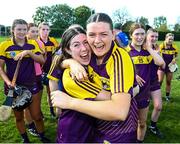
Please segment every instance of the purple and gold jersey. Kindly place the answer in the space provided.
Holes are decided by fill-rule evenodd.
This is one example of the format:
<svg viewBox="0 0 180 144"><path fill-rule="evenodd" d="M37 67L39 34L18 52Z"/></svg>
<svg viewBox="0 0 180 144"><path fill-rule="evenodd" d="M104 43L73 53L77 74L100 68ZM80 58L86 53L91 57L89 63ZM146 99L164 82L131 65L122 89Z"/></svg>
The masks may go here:
<svg viewBox="0 0 180 144"><path fill-rule="evenodd" d="M41 51L39 47L37 42L34 40L26 40L25 44L22 46L18 46L14 40L15 39L11 39L6 41L5 41L0 44L0 59L2 59L5 61L6 67L6 73L9 79L12 80L16 67L17 63L18 62L13 60L14 56L15 56L24 50L30 50L34 53L37 54L41 54ZM20 85L31 85L34 81L35 83L35 77L34 60L28 55L26 55L22 60L19 71L16 83Z"/></svg>
<svg viewBox="0 0 180 144"><path fill-rule="evenodd" d="M132 89L134 82L134 67L131 59L129 55L124 49L120 48L114 43L112 43L111 49L106 55L101 65L97 65L96 61L96 57L97 56L93 55L92 56L90 64L90 68L88 69L89 75L93 81L99 85L105 90L110 91L112 94L121 92L124 93L128 93L132 95ZM128 143L137 141L136 140L137 126L137 105L136 100L132 97L129 113L127 119L124 121L107 121L98 119L97 118L95 127L96 127L95 141L93 142L98 142L102 143L105 139L106 140L113 143L114 142L124 142Z"/></svg>
<svg viewBox="0 0 180 144"><path fill-rule="evenodd" d="M173 44L168 48L165 42L164 42L160 44L160 51L161 55L165 62L166 63L165 72L170 72L168 65L170 64L174 57L175 58L176 57L178 53L178 49L176 45L174 44Z"/></svg>
<svg viewBox="0 0 180 144"><path fill-rule="evenodd" d="M59 143L88 143L93 142L94 136L94 126L95 118L79 112L71 110L63 110L58 121L57 139L56 142ZM75 97L81 99L93 100L101 90L101 88L97 85L96 84L89 81L83 82L75 81L71 78L69 69L65 69L62 75L62 71L55 68L55 64L52 64L49 72L47 77L52 80L57 81L61 78L63 86L63 91L70 95L70 96Z"/></svg>
<svg viewBox="0 0 180 144"><path fill-rule="evenodd" d="M52 37L48 37L48 41L46 43L44 42L43 41L41 38L37 38L40 40L44 43L45 49L45 50L47 53L47 58L45 64L43 66L43 71L46 73L48 73L52 62L52 56L54 52L55 52L59 45L59 44L56 39Z"/></svg>
<svg viewBox="0 0 180 144"><path fill-rule="evenodd" d="M145 81L144 86L140 87L140 91L138 95L136 97L137 101L149 100L150 96L150 79L151 69L152 57L148 51L144 49L141 49L141 51L138 51L130 44L126 49L129 53L135 66L135 71L138 76L139 76Z"/></svg>

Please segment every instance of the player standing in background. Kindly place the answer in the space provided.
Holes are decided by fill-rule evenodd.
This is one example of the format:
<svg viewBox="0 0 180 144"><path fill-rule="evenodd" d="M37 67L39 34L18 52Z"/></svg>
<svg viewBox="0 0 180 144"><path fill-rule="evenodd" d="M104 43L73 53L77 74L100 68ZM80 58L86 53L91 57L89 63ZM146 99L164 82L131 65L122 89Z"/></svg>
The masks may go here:
<svg viewBox="0 0 180 144"><path fill-rule="evenodd" d="M174 34L170 33L167 33L165 39L165 41L164 42L160 44L160 52L166 64L165 69L162 69L162 68L158 70L158 72L160 84L162 84L164 77L165 74L166 78L166 100L168 103L171 99L170 90L171 92L171 81L173 77L173 72L170 71L169 66L171 64L176 64L177 59L178 55L178 49L175 43L174 42Z"/></svg>
<svg viewBox="0 0 180 144"><path fill-rule="evenodd" d="M51 37L49 37L50 29L50 27L48 23L44 22L40 23L38 27L39 29L39 40L40 40L44 43L46 55L46 61L44 65L43 66L43 84L46 85L47 95L47 99L50 109L50 113L52 117L56 117L55 113L54 112L50 98L50 94L49 83L47 78L47 74L49 71L52 61L53 54L59 46L59 44L55 38Z"/></svg>

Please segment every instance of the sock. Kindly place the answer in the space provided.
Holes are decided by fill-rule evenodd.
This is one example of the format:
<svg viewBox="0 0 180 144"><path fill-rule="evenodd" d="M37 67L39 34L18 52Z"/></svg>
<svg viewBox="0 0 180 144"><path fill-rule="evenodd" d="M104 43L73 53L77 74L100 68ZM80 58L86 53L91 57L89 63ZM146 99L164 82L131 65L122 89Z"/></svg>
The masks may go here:
<svg viewBox="0 0 180 144"><path fill-rule="evenodd" d="M54 116L55 116L54 109L53 107L50 107L50 113Z"/></svg>
<svg viewBox="0 0 180 144"><path fill-rule="evenodd" d="M143 143L143 140L138 140L137 138L136 143Z"/></svg>
<svg viewBox="0 0 180 144"><path fill-rule="evenodd" d="M21 136L23 140L23 142L29 143L30 142L26 132L22 134L21 135Z"/></svg>
<svg viewBox="0 0 180 144"><path fill-rule="evenodd" d="M151 119L151 126L155 128L156 127L156 123L158 122L153 122Z"/></svg>
<svg viewBox="0 0 180 144"><path fill-rule="evenodd" d="M36 128L34 122L33 122L29 124L28 123L28 128L31 129L35 129Z"/></svg>
<svg viewBox="0 0 180 144"><path fill-rule="evenodd" d="M44 132L40 133L39 132L39 136L42 140L44 137Z"/></svg>
<svg viewBox="0 0 180 144"><path fill-rule="evenodd" d="M166 92L166 97L170 97L170 93L168 92Z"/></svg>

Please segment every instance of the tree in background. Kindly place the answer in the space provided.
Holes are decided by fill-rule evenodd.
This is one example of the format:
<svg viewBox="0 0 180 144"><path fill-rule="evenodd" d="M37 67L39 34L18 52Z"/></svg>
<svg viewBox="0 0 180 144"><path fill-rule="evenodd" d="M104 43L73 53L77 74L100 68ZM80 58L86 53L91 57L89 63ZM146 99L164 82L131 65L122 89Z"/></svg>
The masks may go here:
<svg viewBox="0 0 180 144"><path fill-rule="evenodd" d="M166 17L162 16L158 16L160 17L155 17L154 20L154 26L157 30L158 29L161 27L162 24L164 28L166 24L167 27L167 21Z"/></svg>
<svg viewBox="0 0 180 144"><path fill-rule="evenodd" d="M131 17L126 8L124 8L116 10L113 14L113 18L114 22L121 23L119 24L124 25L126 22L131 20Z"/></svg>
<svg viewBox="0 0 180 144"><path fill-rule="evenodd" d="M47 6L42 6L44 7L40 7L36 8L36 12L35 13L32 17L34 21L34 23L38 25L39 24L44 21L46 22L50 22L51 20L51 15L50 14L51 8Z"/></svg>
<svg viewBox="0 0 180 144"><path fill-rule="evenodd" d="M85 28L86 26L86 22L88 18L89 18L93 11L93 9L92 11L89 7L85 6L80 6L74 9L75 23L78 24L79 24Z"/></svg>
<svg viewBox="0 0 180 144"><path fill-rule="evenodd" d="M52 32L54 35L59 37L64 31L67 28L71 25L74 24L79 24L85 27L86 21L92 13L96 12L95 11L86 6L80 6L75 9L72 8L66 4L57 4L59 5L54 5L50 7L47 6L43 7L38 7L33 17L34 22L37 24L41 23L43 21L48 22L50 25Z"/></svg>
<svg viewBox="0 0 180 144"><path fill-rule="evenodd" d="M144 26L149 25L149 23L148 19L142 16L140 18L139 16L136 20L136 22L143 24Z"/></svg>
<svg viewBox="0 0 180 144"><path fill-rule="evenodd" d="M64 33L62 32L72 24L74 23L75 19L73 15L73 9L69 6L66 4L57 4L59 5L55 5L51 6L50 10L51 20L50 18L52 30L54 29L55 30L60 30L60 33Z"/></svg>

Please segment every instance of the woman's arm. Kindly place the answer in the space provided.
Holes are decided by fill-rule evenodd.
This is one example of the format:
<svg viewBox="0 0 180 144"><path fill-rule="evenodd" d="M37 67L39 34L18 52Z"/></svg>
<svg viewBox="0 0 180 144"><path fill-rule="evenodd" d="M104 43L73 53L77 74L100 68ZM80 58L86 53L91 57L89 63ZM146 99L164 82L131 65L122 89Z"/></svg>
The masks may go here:
<svg viewBox="0 0 180 144"><path fill-rule="evenodd" d="M7 76L4 70L4 64L5 64L4 60L0 59L0 75L4 81L9 87L13 87L11 82Z"/></svg>
<svg viewBox="0 0 180 144"><path fill-rule="evenodd" d="M38 55L34 53L30 50L24 50L24 51L18 54L14 57L14 61L15 59L16 61L20 59L21 59L27 55L28 55L35 61L41 64L44 64L45 62L45 60L42 54Z"/></svg>
<svg viewBox="0 0 180 144"><path fill-rule="evenodd" d="M86 71L82 65L80 63L73 59L65 59L67 60L63 60L63 62L61 64L61 68L70 68L71 72L71 76L73 79L77 79L79 81L84 81L88 79L88 77Z"/></svg>
<svg viewBox="0 0 180 144"><path fill-rule="evenodd" d="M152 44L150 40L148 39L147 38L146 44L146 48L149 53L150 53L153 58L155 64L159 66L163 66L165 63L163 59L158 53L157 51L152 49Z"/></svg>
<svg viewBox="0 0 180 144"><path fill-rule="evenodd" d="M59 82L49 79L49 84L50 92L52 92L58 90L59 90L58 83Z"/></svg>
<svg viewBox="0 0 180 144"><path fill-rule="evenodd" d="M69 109L81 112L92 116L100 119L107 120L112 120L110 121L117 120L121 120L121 121L125 120L127 116L129 111L131 98L130 94L124 93L118 93L114 94L111 96L111 100L101 101L94 101L78 99L70 97L70 96L63 92L59 91L55 91L51 93L51 97L53 106L58 107L65 109Z"/></svg>

